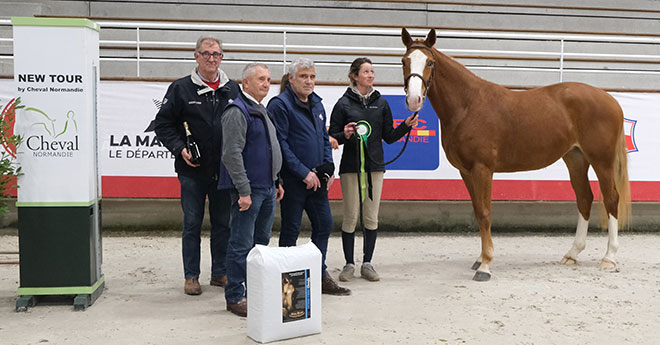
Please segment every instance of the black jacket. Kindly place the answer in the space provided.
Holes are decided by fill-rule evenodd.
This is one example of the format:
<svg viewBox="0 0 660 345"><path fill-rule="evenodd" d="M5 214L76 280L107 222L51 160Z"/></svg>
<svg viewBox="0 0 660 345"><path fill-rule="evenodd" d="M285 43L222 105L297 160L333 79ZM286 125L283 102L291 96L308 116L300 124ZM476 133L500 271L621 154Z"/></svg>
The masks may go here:
<svg viewBox="0 0 660 345"><path fill-rule="evenodd" d="M358 173L358 140L354 134L348 141L344 135L344 127L347 123L365 120L370 124L372 131L367 141L367 149L370 157L365 157L365 171L385 171L382 139L390 144L395 142L405 135L410 128L403 122L394 130L391 111L387 101L381 97L379 92L374 90L365 105L355 92L348 88L344 94L335 105L331 115L329 132L340 144L344 144L339 173Z"/></svg>
<svg viewBox="0 0 660 345"><path fill-rule="evenodd" d="M220 164L222 139L221 116L228 102L232 101L239 95L239 87L237 83L228 79L220 69L220 86L217 90L213 90L205 84L197 74L195 69L191 74L175 81L169 86L161 107L154 120L155 132L160 142L175 155L175 170L180 176L216 178ZM187 165L180 153L186 144L185 131L183 125L184 120L188 123L190 131L200 150L201 158L200 166L195 168Z"/></svg>

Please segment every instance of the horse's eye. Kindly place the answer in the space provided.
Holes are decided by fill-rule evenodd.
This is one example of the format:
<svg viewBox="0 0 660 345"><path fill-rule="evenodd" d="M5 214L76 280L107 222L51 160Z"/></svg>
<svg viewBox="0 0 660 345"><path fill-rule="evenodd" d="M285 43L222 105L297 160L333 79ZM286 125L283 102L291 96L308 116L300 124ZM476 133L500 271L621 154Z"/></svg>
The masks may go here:
<svg viewBox="0 0 660 345"><path fill-rule="evenodd" d="M434 65L434 61L429 60L427 63L427 66L432 67Z"/></svg>

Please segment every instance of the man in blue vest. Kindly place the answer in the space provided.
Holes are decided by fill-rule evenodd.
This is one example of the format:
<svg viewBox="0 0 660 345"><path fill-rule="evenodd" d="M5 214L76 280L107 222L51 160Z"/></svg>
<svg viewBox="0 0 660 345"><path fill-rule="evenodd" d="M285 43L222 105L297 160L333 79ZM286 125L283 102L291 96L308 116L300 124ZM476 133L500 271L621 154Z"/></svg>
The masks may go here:
<svg viewBox="0 0 660 345"><path fill-rule="evenodd" d="M226 260L228 281L225 290L225 295L228 311L243 317L247 316L247 300L245 296L246 268L247 254L255 244L268 245L271 235L276 202L282 199L284 191L278 180L278 176L282 163L282 156L275 129L265 107L261 102L270 90L270 73L266 65L253 63L244 67L242 79L243 92L232 104L228 105L221 119L223 132L222 159L218 185L218 189L229 189L231 197L231 234L229 240Z"/></svg>
<svg viewBox="0 0 660 345"><path fill-rule="evenodd" d="M333 180L334 167L329 137L326 127L326 115L321 99L314 91L316 74L313 61L307 58L298 58L289 65L289 84L282 93L271 100L268 105L268 111L272 114L283 155L282 179L287 192L281 202L281 225L279 246L295 246L300 230L303 209L307 214L312 226L311 240L322 252L322 293L336 295L350 295L351 291L338 285L327 272L327 267L325 263L329 236L332 230L332 218L328 197L328 189Z"/></svg>

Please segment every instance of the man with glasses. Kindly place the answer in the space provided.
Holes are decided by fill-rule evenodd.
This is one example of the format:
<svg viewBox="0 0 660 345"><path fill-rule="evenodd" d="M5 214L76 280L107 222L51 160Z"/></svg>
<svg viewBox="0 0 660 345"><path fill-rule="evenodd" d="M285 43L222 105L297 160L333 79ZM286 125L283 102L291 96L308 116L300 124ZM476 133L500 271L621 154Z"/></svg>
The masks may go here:
<svg viewBox="0 0 660 345"><path fill-rule="evenodd" d="M184 292L189 295L200 295L202 291L199 281L200 269L200 239L206 196L209 200L209 212L211 224L211 285L224 287L227 283L225 259L230 231L229 226L231 201L229 190L217 190L218 176L218 169L220 165L222 137L221 116L226 106L240 94L238 84L229 78L220 68L223 56L222 41L212 37L202 37L197 40L194 54L197 65L190 74L173 82L169 87L154 121L156 135L162 144L175 155L175 167L181 187L181 203L184 216L182 235L182 252L185 282ZM187 146L187 131L199 148L199 156L194 159Z"/></svg>

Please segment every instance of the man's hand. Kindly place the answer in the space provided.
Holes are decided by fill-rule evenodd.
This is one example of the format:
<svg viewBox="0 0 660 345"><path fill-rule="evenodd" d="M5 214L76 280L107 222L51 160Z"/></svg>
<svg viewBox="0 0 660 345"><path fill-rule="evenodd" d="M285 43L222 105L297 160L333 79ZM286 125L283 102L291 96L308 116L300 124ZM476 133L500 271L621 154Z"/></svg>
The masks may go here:
<svg viewBox="0 0 660 345"><path fill-rule="evenodd" d="M283 185L278 185L277 189L276 190L276 200L278 201L282 200L282 199L284 195L284 190L282 186Z"/></svg>
<svg viewBox="0 0 660 345"><path fill-rule="evenodd" d="M310 171L307 176L303 180L303 181L306 185L307 190L308 189L313 189L315 192L320 186L320 182L317 176L314 172Z"/></svg>
<svg viewBox="0 0 660 345"><path fill-rule="evenodd" d="M249 195L247 196L240 196L238 200L239 210L240 211L245 211L249 209L252 203L251 198Z"/></svg>
<svg viewBox="0 0 660 345"><path fill-rule="evenodd" d="M187 148L183 148L181 152L181 155L184 160L189 166L194 167L199 167L200 165L198 164L194 164L190 162L190 159L192 159L192 155L189 153Z"/></svg>
<svg viewBox="0 0 660 345"><path fill-rule="evenodd" d="M337 140L334 137L330 136L329 135L329 140L331 144L332 149L338 149L339 145Z"/></svg>

